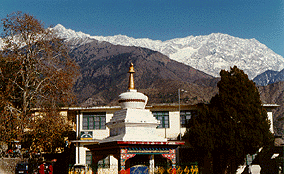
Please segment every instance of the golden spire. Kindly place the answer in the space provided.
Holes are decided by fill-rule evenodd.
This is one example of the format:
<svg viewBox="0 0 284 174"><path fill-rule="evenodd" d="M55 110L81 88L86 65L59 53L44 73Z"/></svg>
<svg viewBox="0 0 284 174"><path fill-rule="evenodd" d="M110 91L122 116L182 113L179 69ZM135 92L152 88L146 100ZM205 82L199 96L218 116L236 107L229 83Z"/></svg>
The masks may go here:
<svg viewBox="0 0 284 174"><path fill-rule="evenodd" d="M133 65L133 63L131 63L129 69L128 73L130 73L129 80L128 89L135 89L134 80L134 75L133 74L135 73Z"/></svg>

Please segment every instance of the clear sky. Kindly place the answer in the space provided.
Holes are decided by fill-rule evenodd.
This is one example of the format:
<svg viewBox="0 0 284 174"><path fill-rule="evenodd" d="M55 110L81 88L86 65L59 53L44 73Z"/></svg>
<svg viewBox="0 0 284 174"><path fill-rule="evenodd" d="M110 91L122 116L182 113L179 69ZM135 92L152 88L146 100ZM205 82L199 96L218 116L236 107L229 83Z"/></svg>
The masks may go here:
<svg viewBox="0 0 284 174"><path fill-rule="evenodd" d="M190 36L205 35L213 33L224 33L232 36L249 39L254 38L267 46L278 54L284 56L284 0L0 0L0 19L6 17L6 15L16 11L21 11L32 15L44 22L47 26L52 25L61 24L67 28L93 35L110 36L120 34L136 38L149 38L155 40L166 40Z"/></svg>

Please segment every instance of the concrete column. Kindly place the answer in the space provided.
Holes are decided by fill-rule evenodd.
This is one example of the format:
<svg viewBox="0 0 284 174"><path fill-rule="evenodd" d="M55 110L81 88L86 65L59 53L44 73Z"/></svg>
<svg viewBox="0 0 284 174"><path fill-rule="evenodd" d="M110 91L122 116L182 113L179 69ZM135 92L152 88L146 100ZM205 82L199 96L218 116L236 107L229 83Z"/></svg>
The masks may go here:
<svg viewBox="0 0 284 174"><path fill-rule="evenodd" d="M80 137L80 123L81 125L80 117L80 113L81 112L77 111L76 116L76 136L78 140ZM80 154L81 156L80 151L81 147L80 149L80 143L76 143L76 156L75 154L76 158L76 164L80 164L81 163L80 158Z"/></svg>
<svg viewBox="0 0 284 174"><path fill-rule="evenodd" d="M273 115L272 110L273 109L269 108L267 110L267 115L270 122L270 130L274 135L273 122Z"/></svg>
<svg viewBox="0 0 284 174"><path fill-rule="evenodd" d="M149 164L150 164L149 169L149 174L154 174L155 172L155 166L154 159L154 155L150 155L150 159Z"/></svg>
<svg viewBox="0 0 284 174"><path fill-rule="evenodd" d="M80 144L79 146L80 143L76 143L76 162L75 160L76 164L79 164L80 162L80 147L79 149Z"/></svg>

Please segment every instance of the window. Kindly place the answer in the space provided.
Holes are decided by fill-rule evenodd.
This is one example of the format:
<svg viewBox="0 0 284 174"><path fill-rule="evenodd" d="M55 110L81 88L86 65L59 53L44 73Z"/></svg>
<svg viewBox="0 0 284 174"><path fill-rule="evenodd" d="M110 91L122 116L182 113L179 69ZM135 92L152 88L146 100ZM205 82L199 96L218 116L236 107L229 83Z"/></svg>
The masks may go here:
<svg viewBox="0 0 284 174"><path fill-rule="evenodd" d="M169 128L169 112L167 111L154 111L152 112L153 114L156 118L156 119L160 120L160 123L157 128Z"/></svg>
<svg viewBox="0 0 284 174"><path fill-rule="evenodd" d="M83 113L83 130L89 130L102 129L106 129L106 125L105 127L106 121L106 113L104 112L95 112L93 113Z"/></svg>
<svg viewBox="0 0 284 174"><path fill-rule="evenodd" d="M186 127L186 126L191 118L192 118L192 116L196 115L196 111L184 110L185 111L180 111L180 122L182 127Z"/></svg>
<svg viewBox="0 0 284 174"><path fill-rule="evenodd" d="M86 151L86 164L90 166L92 163L92 155L91 151Z"/></svg>
<svg viewBox="0 0 284 174"><path fill-rule="evenodd" d="M110 168L110 156L107 156L107 157L99 161L98 162L98 167L101 168Z"/></svg>
<svg viewBox="0 0 284 174"><path fill-rule="evenodd" d="M98 161L98 167L101 168L109 168L110 166L110 156L107 156L107 157L103 159ZM86 151L86 164L90 166L91 166L92 162L92 155L91 151Z"/></svg>
<svg viewBox="0 0 284 174"><path fill-rule="evenodd" d="M250 154L246 155L246 157L245 162L246 160L246 165L251 165L254 159L256 158L257 154L251 155Z"/></svg>

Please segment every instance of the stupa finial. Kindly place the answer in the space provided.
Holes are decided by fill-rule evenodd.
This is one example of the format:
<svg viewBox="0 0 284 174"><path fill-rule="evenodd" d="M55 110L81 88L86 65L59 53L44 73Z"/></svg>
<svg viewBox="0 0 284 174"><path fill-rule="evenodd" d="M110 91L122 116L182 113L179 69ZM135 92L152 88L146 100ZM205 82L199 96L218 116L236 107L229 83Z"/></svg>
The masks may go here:
<svg viewBox="0 0 284 174"><path fill-rule="evenodd" d="M129 78L129 80L128 89L132 90L130 89L135 89L134 80L134 75L133 74L135 73L133 65L133 63L131 63L129 69L128 73L130 73Z"/></svg>

